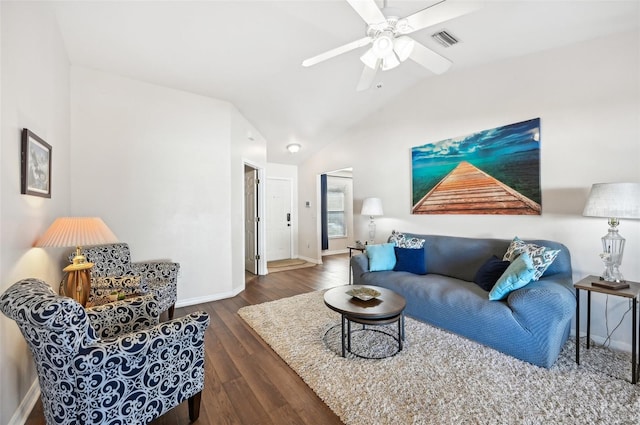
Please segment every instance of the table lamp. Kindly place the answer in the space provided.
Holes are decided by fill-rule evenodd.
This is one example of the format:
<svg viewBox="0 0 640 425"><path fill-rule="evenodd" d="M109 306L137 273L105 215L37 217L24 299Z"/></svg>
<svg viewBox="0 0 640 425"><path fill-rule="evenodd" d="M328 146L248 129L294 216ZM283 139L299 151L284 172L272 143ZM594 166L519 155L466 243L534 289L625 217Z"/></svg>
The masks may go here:
<svg viewBox="0 0 640 425"><path fill-rule="evenodd" d="M618 232L619 218L634 219L640 219L640 183L599 183L593 185L583 211L583 216L608 218L609 229L607 234L601 238L603 251L600 255L605 265L605 269L600 279L609 282L624 282L624 278L619 269L624 254L625 239Z"/></svg>
<svg viewBox="0 0 640 425"><path fill-rule="evenodd" d="M66 274L62 281L60 290L62 294L77 300L81 305L86 306L91 286L91 279L90 270L94 264L86 261L85 257L81 254L81 245L94 245L118 242L117 238L102 220L96 217L62 217L55 220L40 239L36 242L35 247L76 247L76 254L71 265L67 266L63 270Z"/></svg>
<svg viewBox="0 0 640 425"><path fill-rule="evenodd" d="M374 216L382 216L383 212L382 203L380 198L366 198L363 202L361 213L363 215L367 215L370 217L369 230L369 242L373 244L375 239L375 235L376 227L374 220Z"/></svg>

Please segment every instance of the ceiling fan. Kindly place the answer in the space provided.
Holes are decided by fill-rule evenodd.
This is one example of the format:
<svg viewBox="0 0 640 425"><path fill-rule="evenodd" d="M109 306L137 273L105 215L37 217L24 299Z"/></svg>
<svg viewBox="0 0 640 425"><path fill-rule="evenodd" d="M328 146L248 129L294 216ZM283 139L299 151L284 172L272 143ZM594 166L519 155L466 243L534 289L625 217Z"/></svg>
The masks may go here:
<svg viewBox="0 0 640 425"><path fill-rule="evenodd" d="M381 10L373 0L346 0L364 21L367 25L365 37L333 49L303 61L302 65L308 67L352 50L373 44L360 58L365 65L357 86L358 91L366 90L370 87L379 68L383 71L389 70L398 66L409 58L437 75L443 73L452 65L451 61L407 36L414 32L466 14L479 9L480 3L459 3L449 0L444 0L404 18L392 15L384 16L383 11L386 7Z"/></svg>

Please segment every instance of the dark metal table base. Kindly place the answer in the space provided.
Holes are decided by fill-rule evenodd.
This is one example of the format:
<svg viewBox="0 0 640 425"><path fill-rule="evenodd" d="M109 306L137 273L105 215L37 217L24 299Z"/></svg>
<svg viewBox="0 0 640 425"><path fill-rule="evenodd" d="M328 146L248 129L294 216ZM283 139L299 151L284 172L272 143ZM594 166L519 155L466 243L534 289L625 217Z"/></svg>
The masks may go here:
<svg viewBox="0 0 640 425"><path fill-rule="evenodd" d="M631 383L636 385L638 379L637 346L638 342L636 338L637 332L637 297L630 298L632 310L632 366ZM579 292L581 288L576 287L576 364L580 366L580 299ZM586 348L590 349L591 311L591 290L587 290L587 321L586 344Z"/></svg>
<svg viewBox="0 0 640 425"><path fill-rule="evenodd" d="M390 357L403 350L403 342L405 338L404 327L405 319L404 312L400 314L387 319L373 320L349 317L345 315L341 315L341 351L342 357L346 357L347 352L361 358L372 359L385 358L383 357L369 357L357 354L352 351L351 340L351 336L353 332L367 331L378 332L389 336L398 342L398 350L390 356L385 357ZM398 325L397 338L396 336L382 330L366 328L366 325L375 326L380 326L394 323L396 321ZM352 331L351 326L351 322L358 323L363 325L362 329Z"/></svg>

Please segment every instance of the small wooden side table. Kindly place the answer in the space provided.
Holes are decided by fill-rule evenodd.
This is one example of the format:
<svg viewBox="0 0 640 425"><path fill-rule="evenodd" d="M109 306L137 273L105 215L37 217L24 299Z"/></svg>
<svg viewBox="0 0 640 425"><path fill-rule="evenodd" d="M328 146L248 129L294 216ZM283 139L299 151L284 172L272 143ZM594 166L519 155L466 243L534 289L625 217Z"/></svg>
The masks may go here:
<svg viewBox="0 0 640 425"><path fill-rule="evenodd" d="M352 270L351 263L350 259L351 259L353 251L355 250L356 251L363 252L365 251L365 247L366 246L363 245L359 246L346 246L349 250L349 284L353 283L352 282Z"/></svg>
<svg viewBox="0 0 640 425"><path fill-rule="evenodd" d="M576 363L580 364L579 356L580 352L579 336L580 310L580 302L579 291L583 290L587 291L587 333L586 348L590 349L590 331L591 309L591 293L595 292L610 295L618 296L631 299L632 304L632 374L631 383L636 385L638 377L637 348L638 341L637 322L637 311L638 299L640 296L640 282L626 281L629 285L629 288L614 290L593 285L592 282L598 282L601 278L597 276L591 275L574 284L576 291Z"/></svg>

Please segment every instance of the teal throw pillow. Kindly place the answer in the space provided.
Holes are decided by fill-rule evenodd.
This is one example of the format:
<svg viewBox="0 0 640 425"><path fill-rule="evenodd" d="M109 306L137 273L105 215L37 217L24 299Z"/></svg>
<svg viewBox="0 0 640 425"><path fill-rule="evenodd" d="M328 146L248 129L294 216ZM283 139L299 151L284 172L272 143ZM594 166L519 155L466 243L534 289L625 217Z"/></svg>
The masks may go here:
<svg viewBox="0 0 640 425"><path fill-rule="evenodd" d="M493 287L489 293L489 300L503 300L510 292L523 287L533 280L536 271L531 258L528 253L523 252L512 262Z"/></svg>
<svg viewBox="0 0 640 425"><path fill-rule="evenodd" d="M371 245L367 245L366 249L366 253L369 260L369 271L386 271L393 270L396 263L396 258L394 249L395 243L384 243L386 244Z"/></svg>
<svg viewBox="0 0 640 425"><path fill-rule="evenodd" d="M540 246L532 243L527 243L523 241L516 236L512 241L505 254L503 260L512 262L520 255L524 252L528 253L532 261L535 268L535 274L533 280L537 280L542 276L545 271L553 262L561 250L555 250L544 246Z"/></svg>

